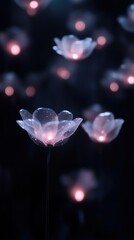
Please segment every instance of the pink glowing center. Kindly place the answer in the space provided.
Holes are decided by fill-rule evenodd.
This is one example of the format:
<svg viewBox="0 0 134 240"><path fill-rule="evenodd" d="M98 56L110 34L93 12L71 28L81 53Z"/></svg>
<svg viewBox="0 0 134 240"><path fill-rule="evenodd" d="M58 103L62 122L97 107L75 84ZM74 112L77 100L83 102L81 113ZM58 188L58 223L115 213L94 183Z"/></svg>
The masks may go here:
<svg viewBox="0 0 134 240"><path fill-rule="evenodd" d="M129 76L127 79L128 83L130 84L134 84L134 76Z"/></svg>
<svg viewBox="0 0 134 240"><path fill-rule="evenodd" d="M79 55L77 53L73 53L72 56L72 58L76 60L79 59Z"/></svg>
<svg viewBox="0 0 134 240"><path fill-rule="evenodd" d="M97 41L98 45L103 46L105 45L107 41L106 37L102 36L99 36L97 39Z"/></svg>
<svg viewBox="0 0 134 240"><path fill-rule="evenodd" d="M85 194L83 190L79 189L80 190L76 190L74 193L74 199L79 202L83 201L85 196Z"/></svg>
<svg viewBox="0 0 134 240"><path fill-rule="evenodd" d="M116 82L112 82L110 85L110 90L113 92L117 92L119 90L119 86Z"/></svg>
<svg viewBox="0 0 134 240"><path fill-rule="evenodd" d="M84 31L86 26L85 22L81 20L78 20L77 22L76 20L75 27L77 31Z"/></svg>
<svg viewBox="0 0 134 240"><path fill-rule="evenodd" d="M39 5L40 4L36 1L32 1L29 3L29 7L33 9L37 9Z"/></svg>
<svg viewBox="0 0 134 240"><path fill-rule="evenodd" d="M55 139L55 132L56 131L52 132L53 131L42 134L43 142L46 144L53 144L53 142Z"/></svg>
<svg viewBox="0 0 134 240"><path fill-rule="evenodd" d="M105 142L106 138L104 135L100 135L98 138L98 141L101 142Z"/></svg>

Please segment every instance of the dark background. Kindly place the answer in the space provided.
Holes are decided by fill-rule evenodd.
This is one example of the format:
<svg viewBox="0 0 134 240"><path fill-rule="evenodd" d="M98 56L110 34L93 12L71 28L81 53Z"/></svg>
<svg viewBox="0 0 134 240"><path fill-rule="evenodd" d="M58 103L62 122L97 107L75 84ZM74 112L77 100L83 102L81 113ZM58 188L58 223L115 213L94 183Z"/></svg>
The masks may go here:
<svg viewBox="0 0 134 240"><path fill-rule="evenodd" d="M0 96L0 147L1 151L0 164L0 240L40 240L45 239L45 221L46 177L46 162L48 150L33 143L26 133L17 125L16 120L20 119L19 110L23 108L32 113L37 107L50 107L58 113L64 109L71 111L75 117L83 117L83 110L96 103L100 104L108 111L113 112L116 118L123 118L125 121L118 137L111 143L102 145L92 142L80 126L76 132L65 145L51 149L50 170L50 239L57 240L70 240L74 239L83 240L94 240L103 239L112 240L134 240L134 234L133 222L134 218L134 199L133 195L134 187L133 173L134 165L133 149L134 121L134 101L133 88L124 88L121 94L112 94L99 83L106 69L117 69L126 57L133 59L133 44L134 38L133 34L123 30L116 20L119 15L126 14L126 10L131 1L125 0L112 1L96 0L87 1L78 5L68 0L53 0L46 8L41 10L34 16L28 16L25 11L12 0L4 1L0 0L0 32L5 32L9 27L16 26L22 29L28 34L30 41L26 49L19 56L10 56L0 45L0 82L4 73L11 72L16 74L22 87L26 85L29 74L33 74L31 78L37 89L36 95L30 98L23 94L21 89L15 89L15 94L8 98L1 89ZM52 70L57 61L64 60L63 56L59 56L51 49L54 44L53 38L75 33L68 28L67 22L69 15L76 10L88 10L94 13L96 17L96 23L92 30L89 30L79 37L92 36L92 32L99 27L106 28L111 32L113 39L109 45L100 50L95 49L89 58L75 63L75 73L73 77L66 81L59 79ZM95 197L79 203L74 202L68 195L65 187L61 181L61 177L65 174L69 175L72 171L78 171L83 168L94 171L98 182L101 173L102 181L97 190ZM83 221L80 220L79 213L82 213ZM101 204L99 192L101 192Z"/></svg>

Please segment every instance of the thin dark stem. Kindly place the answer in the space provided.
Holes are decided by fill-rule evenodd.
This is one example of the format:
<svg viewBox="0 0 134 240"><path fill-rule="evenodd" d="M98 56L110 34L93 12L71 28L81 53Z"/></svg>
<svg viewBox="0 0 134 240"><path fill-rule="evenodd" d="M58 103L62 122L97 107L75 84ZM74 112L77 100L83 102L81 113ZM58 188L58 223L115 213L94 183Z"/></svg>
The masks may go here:
<svg viewBox="0 0 134 240"><path fill-rule="evenodd" d="M99 209L101 214L102 214L103 200L103 193L104 195L103 188L103 166L104 168L103 163L103 156L104 158L103 153L103 147L105 146L99 145L99 150L98 152L99 156L99 160L98 158L99 162Z"/></svg>
<svg viewBox="0 0 134 240"><path fill-rule="evenodd" d="M49 170L50 164L50 148L48 148L47 159L46 174L46 239L44 240L49 240L49 199L50 189L49 176L49 172L50 168Z"/></svg>

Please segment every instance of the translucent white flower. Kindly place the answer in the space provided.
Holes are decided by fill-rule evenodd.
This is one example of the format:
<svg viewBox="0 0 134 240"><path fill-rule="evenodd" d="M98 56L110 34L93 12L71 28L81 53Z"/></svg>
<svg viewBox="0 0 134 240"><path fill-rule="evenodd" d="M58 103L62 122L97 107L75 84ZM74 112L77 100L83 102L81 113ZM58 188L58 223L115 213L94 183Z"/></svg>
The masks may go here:
<svg viewBox="0 0 134 240"><path fill-rule="evenodd" d="M123 119L114 119L114 117L113 113L109 112L105 112L98 114L96 118L95 118L93 122L87 121L86 122L82 124L82 126L85 131L91 139L91 140L102 143L108 143L115 139L118 135L124 121Z"/></svg>
<svg viewBox="0 0 134 240"><path fill-rule="evenodd" d="M75 60L79 60L84 59L90 55L96 46L96 42L91 39L93 38L85 38L84 40L80 40L76 37L73 35L66 35L68 36L64 36L61 40L58 38L54 38L54 40L57 45L55 46L53 46L53 48L59 55L63 55L65 58Z"/></svg>
<svg viewBox="0 0 134 240"><path fill-rule="evenodd" d="M132 4L128 7L127 11L127 15L126 17L124 16L119 16L117 20L122 27L123 28L127 31L132 32L134 32L134 4Z"/></svg>
<svg viewBox="0 0 134 240"><path fill-rule="evenodd" d="M33 114L29 113L27 110L23 109L20 110L20 114L22 118L22 120L17 120L17 122L21 128L22 127L25 131L26 130L29 135L34 142L38 144L48 146L46 145L51 145L53 146L63 144L76 130L82 121L84 119L80 118L77 118L73 119L73 117L72 113L66 110L61 111L58 115L51 109L49 108L37 108L33 113Z"/></svg>

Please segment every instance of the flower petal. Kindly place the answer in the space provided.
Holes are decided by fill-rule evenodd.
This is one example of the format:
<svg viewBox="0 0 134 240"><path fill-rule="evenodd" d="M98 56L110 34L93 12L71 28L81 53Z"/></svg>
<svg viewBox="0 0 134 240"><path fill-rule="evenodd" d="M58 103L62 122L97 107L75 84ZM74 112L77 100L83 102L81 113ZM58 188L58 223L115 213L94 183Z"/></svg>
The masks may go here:
<svg viewBox="0 0 134 240"><path fill-rule="evenodd" d="M59 121L68 120L68 121L73 119L73 114L70 112L66 110L61 111L58 115L58 117Z"/></svg>
<svg viewBox="0 0 134 240"><path fill-rule="evenodd" d="M110 128L114 127L114 122L112 121L110 121L114 119L114 115L110 112L106 112L98 114L96 118L94 119L93 124L93 131L98 131L105 130L105 128L107 129L108 127L112 127Z"/></svg>
<svg viewBox="0 0 134 240"><path fill-rule="evenodd" d="M67 35L69 36L65 36L62 38L61 45L65 56L68 56L66 57L70 56L71 47L74 42L78 40L74 35Z"/></svg>
<svg viewBox="0 0 134 240"><path fill-rule="evenodd" d="M107 136L107 141L105 142L110 142L115 139L118 135L122 126L122 125L124 122L124 120L122 119L116 119L115 122L115 128L110 132L109 133Z"/></svg>
<svg viewBox="0 0 134 240"><path fill-rule="evenodd" d="M134 22L129 19L126 17L121 16L119 17L118 17L117 21L118 21L122 28L123 28L127 31L132 32L134 32Z"/></svg>
<svg viewBox="0 0 134 240"><path fill-rule="evenodd" d="M58 122L54 121L52 123L52 121L47 123L44 125L45 126L41 128L41 135L40 139L45 145L49 144L50 145L54 145L55 142L57 142L56 135L57 134Z"/></svg>
<svg viewBox="0 0 134 240"><path fill-rule="evenodd" d="M58 117L56 113L52 109L48 108L38 108L38 109L34 111L33 115L33 119L38 120L42 126L47 123L52 121L52 122L56 121L54 122L58 122Z"/></svg>
<svg viewBox="0 0 134 240"><path fill-rule="evenodd" d="M19 112L23 120L27 119L31 119L32 118L32 114L26 110L25 109L21 109Z"/></svg>
<svg viewBox="0 0 134 240"><path fill-rule="evenodd" d="M52 50L55 50L59 55L63 55L63 52L56 46L51 47L54 49Z"/></svg>
<svg viewBox="0 0 134 240"><path fill-rule="evenodd" d="M89 136L92 131L92 123L88 121L87 121L81 125L82 127Z"/></svg>
<svg viewBox="0 0 134 240"><path fill-rule="evenodd" d="M73 55L75 53L78 54L79 57L81 57L84 51L83 41L82 40L78 41L78 40L74 42L73 42L71 46L71 49L70 50Z"/></svg>
<svg viewBox="0 0 134 240"><path fill-rule="evenodd" d="M30 135L34 135L34 127L33 129L32 124L29 123L29 124L26 123L30 120L23 120L25 121L18 120L16 121L21 128L27 131ZM31 118L30 121L32 121Z"/></svg>
<svg viewBox="0 0 134 240"><path fill-rule="evenodd" d="M80 124L83 120L82 118L77 118L72 121L71 122L69 126L68 125L68 129L65 129L64 134L64 139L70 137L76 130Z"/></svg>
<svg viewBox="0 0 134 240"><path fill-rule="evenodd" d="M54 38L54 41L58 47L59 48L61 48L61 40L58 38Z"/></svg>
<svg viewBox="0 0 134 240"><path fill-rule="evenodd" d="M30 134L39 139L40 139L39 135L40 137L41 126L39 122L34 120L35 119L28 119L21 121L17 121L18 124Z"/></svg>
<svg viewBox="0 0 134 240"><path fill-rule="evenodd" d="M85 58L89 56L95 48L97 44L95 41L93 41L91 42L90 38L86 38L84 41L84 47L83 58Z"/></svg>

